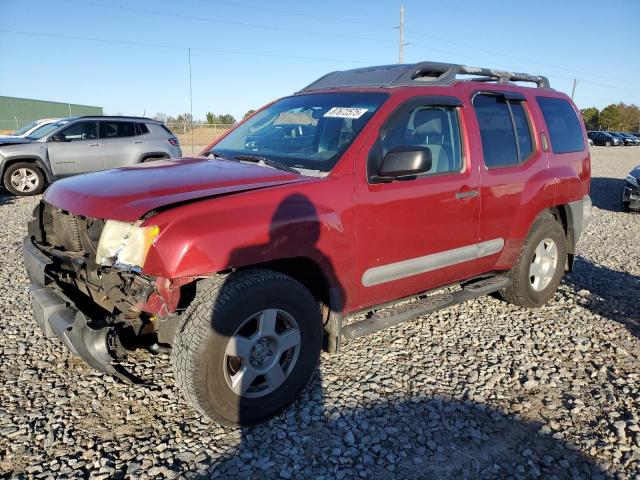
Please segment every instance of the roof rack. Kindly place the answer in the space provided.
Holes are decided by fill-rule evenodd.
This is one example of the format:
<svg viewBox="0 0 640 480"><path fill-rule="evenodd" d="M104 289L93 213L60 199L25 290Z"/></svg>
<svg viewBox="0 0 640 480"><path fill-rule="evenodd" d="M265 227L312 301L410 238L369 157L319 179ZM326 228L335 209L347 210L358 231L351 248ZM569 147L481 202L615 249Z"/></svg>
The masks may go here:
<svg viewBox="0 0 640 480"><path fill-rule="evenodd" d="M118 119L116 118L124 119L139 120L152 121L156 121L160 122L160 121L152 119L153 118L143 117L123 115L83 115L73 118L99 118Z"/></svg>
<svg viewBox="0 0 640 480"><path fill-rule="evenodd" d="M422 62L414 64L402 64L368 67L342 71L335 71L321 77L304 88L300 92L346 87L384 87L407 86L448 86L459 80L456 75L473 75L477 77L468 80L488 82L494 81L500 84L507 84L513 81L517 81L535 83L538 88L551 88L547 77L520 73L454 64L431 62Z"/></svg>

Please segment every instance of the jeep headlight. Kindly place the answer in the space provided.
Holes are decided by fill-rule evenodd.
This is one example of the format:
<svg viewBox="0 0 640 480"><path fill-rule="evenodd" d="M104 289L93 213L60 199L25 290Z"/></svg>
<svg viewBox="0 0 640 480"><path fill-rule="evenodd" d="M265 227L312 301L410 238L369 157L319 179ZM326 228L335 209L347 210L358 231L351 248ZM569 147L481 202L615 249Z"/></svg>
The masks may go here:
<svg viewBox="0 0 640 480"><path fill-rule="evenodd" d="M633 176L629 174L628 174L626 178L626 182L637 188L640 188L640 183L638 179Z"/></svg>
<svg viewBox="0 0 640 480"><path fill-rule="evenodd" d="M111 220L107 220L101 234L96 254L96 262L101 265L109 266L118 265L123 265L143 268L148 250L160 232L159 227L155 226L144 227L129 223Z"/></svg>

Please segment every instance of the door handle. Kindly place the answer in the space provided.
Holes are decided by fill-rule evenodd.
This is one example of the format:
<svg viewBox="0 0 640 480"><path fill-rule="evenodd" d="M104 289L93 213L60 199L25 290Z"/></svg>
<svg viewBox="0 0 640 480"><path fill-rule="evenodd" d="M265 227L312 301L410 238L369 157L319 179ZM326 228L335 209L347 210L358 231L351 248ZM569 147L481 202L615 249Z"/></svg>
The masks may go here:
<svg viewBox="0 0 640 480"><path fill-rule="evenodd" d="M143 143L142 140L136 140L132 141L132 143L139 144Z"/></svg>
<svg viewBox="0 0 640 480"><path fill-rule="evenodd" d="M91 143L87 145L91 147L96 146L100 146L100 143Z"/></svg>
<svg viewBox="0 0 640 480"><path fill-rule="evenodd" d="M468 191L457 192L455 195L456 199L460 199L473 198L477 196L478 196L478 190L466 190Z"/></svg>

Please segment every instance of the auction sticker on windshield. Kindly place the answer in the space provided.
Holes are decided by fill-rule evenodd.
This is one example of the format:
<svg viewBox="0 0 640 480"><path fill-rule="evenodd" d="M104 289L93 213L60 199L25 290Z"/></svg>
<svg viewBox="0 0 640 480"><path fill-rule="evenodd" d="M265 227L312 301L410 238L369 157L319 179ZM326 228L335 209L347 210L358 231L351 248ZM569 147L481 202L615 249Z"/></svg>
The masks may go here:
<svg viewBox="0 0 640 480"><path fill-rule="evenodd" d="M333 107L323 115L323 117L342 118L358 119L367 112L366 108L337 107Z"/></svg>

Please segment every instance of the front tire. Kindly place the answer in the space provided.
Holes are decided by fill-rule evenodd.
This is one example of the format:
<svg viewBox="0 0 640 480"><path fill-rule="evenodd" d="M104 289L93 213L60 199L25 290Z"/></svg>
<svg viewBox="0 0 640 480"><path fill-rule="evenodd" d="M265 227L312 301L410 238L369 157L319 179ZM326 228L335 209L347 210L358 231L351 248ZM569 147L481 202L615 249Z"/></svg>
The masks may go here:
<svg viewBox="0 0 640 480"><path fill-rule="evenodd" d="M33 196L41 193L45 186L45 178L43 172L33 163L20 162L10 165L5 171L3 177L3 183L6 189L15 196Z"/></svg>
<svg viewBox="0 0 640 480"><path fill-rule="evenodd" d="M177 332L172 351L172 362L176 383L191 406L217 422L229 425L249 425L263 421L279 413L295 400L308 383L318 364L323 336L323 330L319 304L307 289L293 279L277 272L266 270L247 270L216 278L198 294L185 313Z"/></svg>
<svg viewBox="0 0 640 480"><path fill-rule="evenodd" d="M500 296L507 302L526 308L533 308L540 307L553 297L563 277L566 263L567 248L566 243L566 235L562 225L550 216L539 218L535 221L523 246L519 257L516 263L509 273L512 282L511 286L500 291Z"/></svg>

